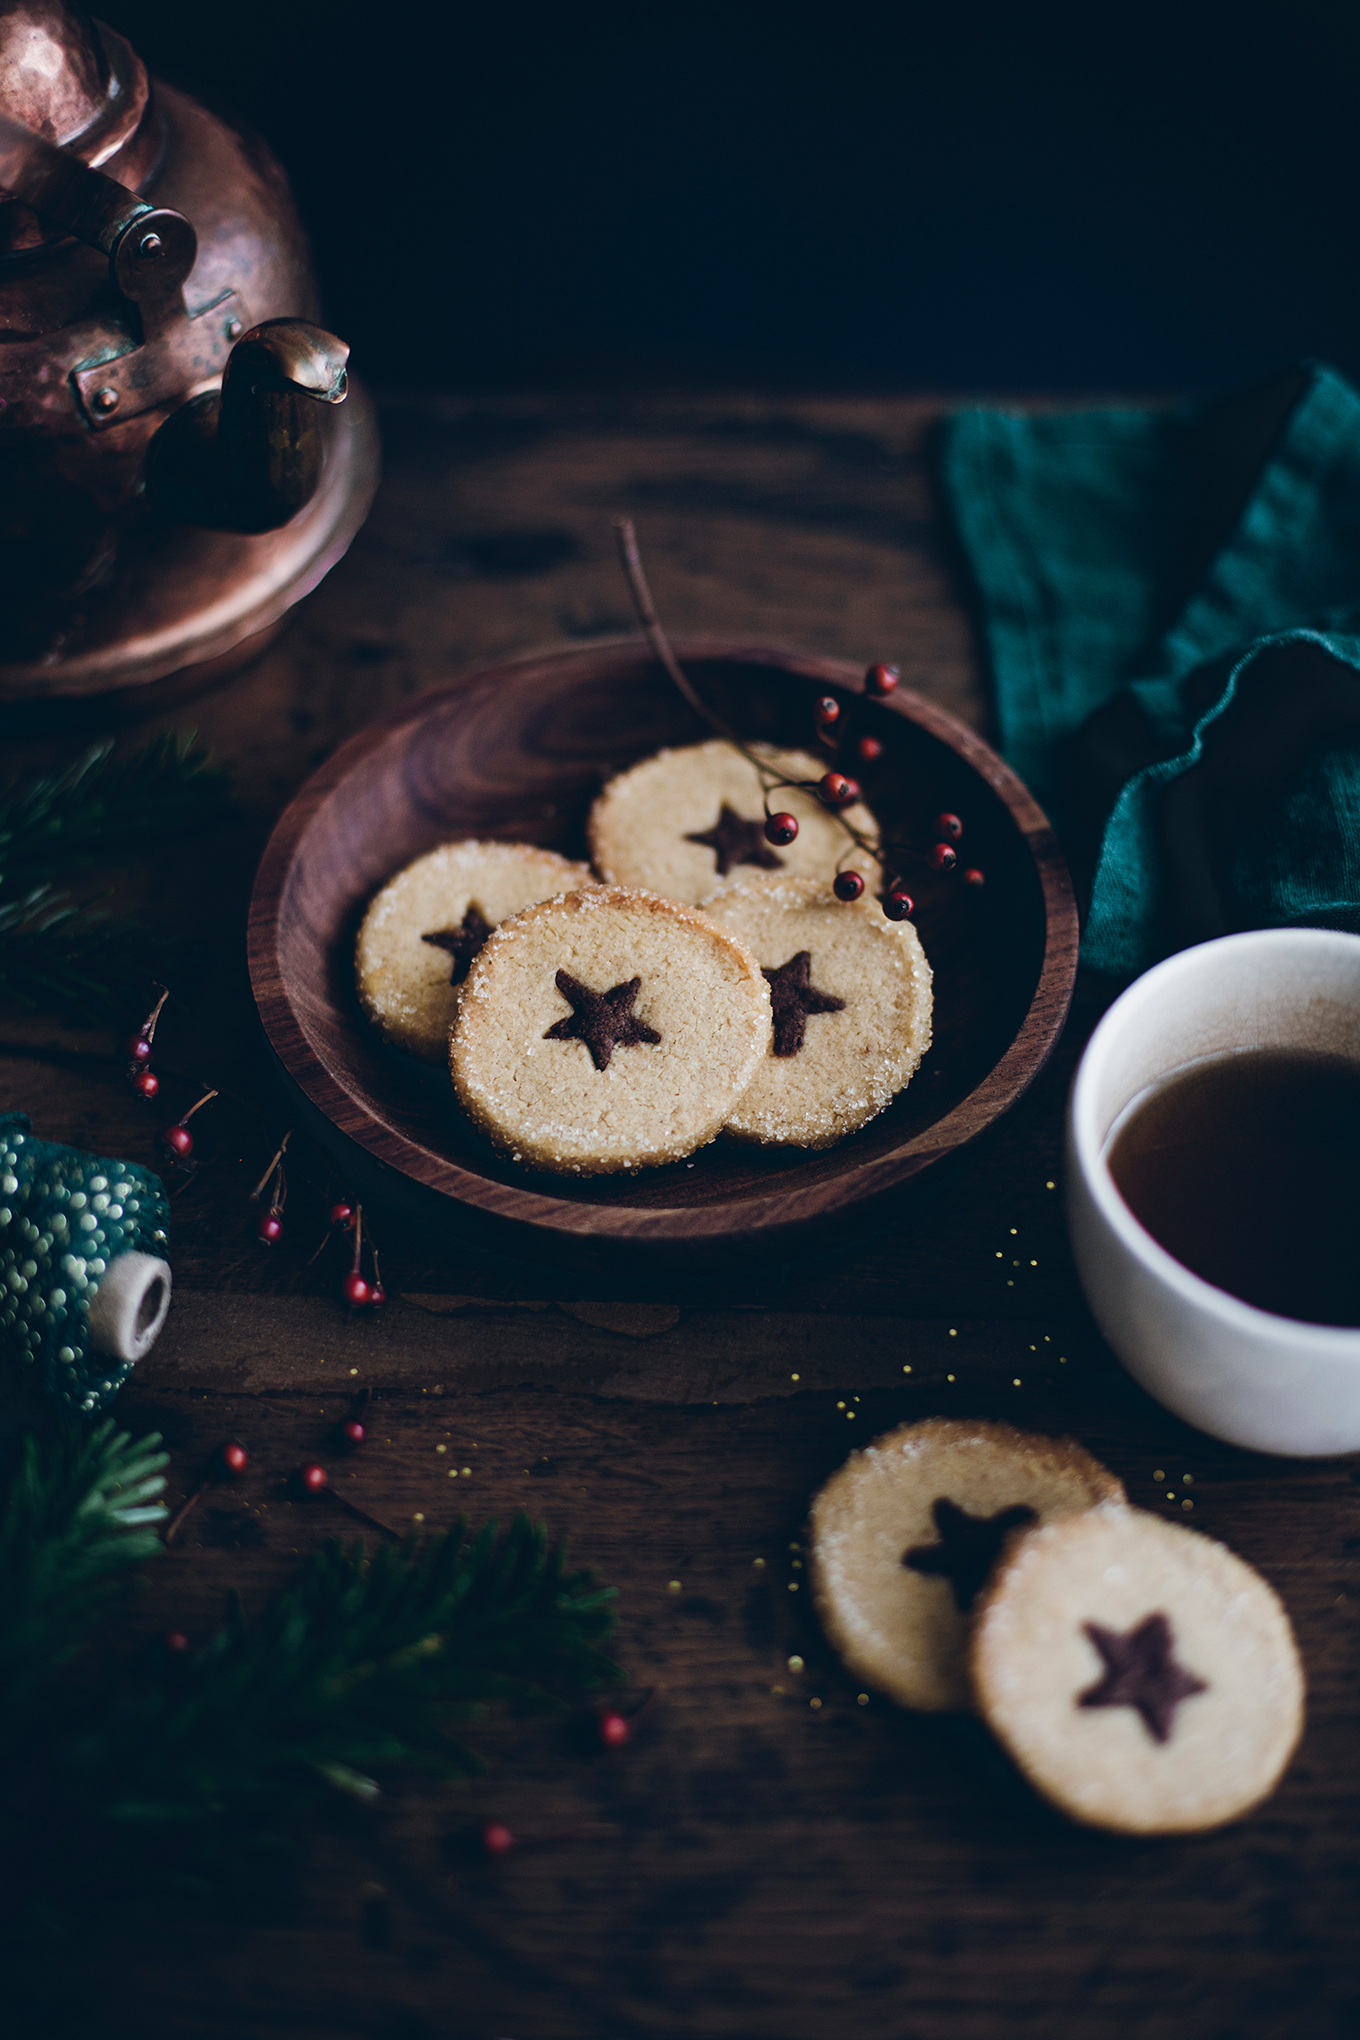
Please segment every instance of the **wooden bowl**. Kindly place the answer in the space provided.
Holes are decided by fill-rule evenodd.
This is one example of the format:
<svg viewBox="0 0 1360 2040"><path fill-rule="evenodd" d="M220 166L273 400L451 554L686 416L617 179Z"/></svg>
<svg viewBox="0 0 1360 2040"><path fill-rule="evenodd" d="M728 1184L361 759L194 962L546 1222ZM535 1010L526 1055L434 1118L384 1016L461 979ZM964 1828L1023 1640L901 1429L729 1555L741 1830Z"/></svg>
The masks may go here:
<svg viewBox="0 0 1360 2040"><path fill-rule="evenodd" d="M1077 963L1077 918L1070 881L1049 823L1021 783L985 744L940 709L904 688L882 702L864 697L860 670L841 661L740 639L680 639L676 651L705 697L742 734L813 748L813 701L829 691L843 699L843 729L881 738L881 761L856 773L885 828L930 843L934 815L949 809L965 822L960 862L984 869L985 888L915 869L906 873L935 987L934 1045L914 1080L883 1114L838 1147L817 1154L712 1144L686 1163L626 1176L566 1180L500 1161L460 1115L447 1077L384 1046L360 1015L351 965L357 925L372 894L405 863L444 840L463 836L532 841L583 858L585 815L606 778L657 749L710 736L638 639L610 640L515 659L418 698L355 735L310 779L280 819L263 855L249 915L249 962L256 1003L300 1122L332 1152L347 1184L399 1203L409 1215L521 1254L535 1242L580 1254L594 1245L675 1254L788 1246L799 1233L855 1215L981 1133L1025 1091L1053 1049L1068 1007Z"/></svg>

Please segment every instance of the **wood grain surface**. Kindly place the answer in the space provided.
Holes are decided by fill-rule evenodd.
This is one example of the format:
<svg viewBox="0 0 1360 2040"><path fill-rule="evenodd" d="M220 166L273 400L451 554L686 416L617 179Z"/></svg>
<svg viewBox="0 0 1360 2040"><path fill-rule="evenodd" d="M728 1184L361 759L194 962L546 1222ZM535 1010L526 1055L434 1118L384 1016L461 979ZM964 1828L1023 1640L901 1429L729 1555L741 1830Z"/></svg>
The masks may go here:
<svg viewBox="0 0 1360 2040"><path fill-rule="evenodd" d="M228 687L0 725L9 770L48 762L106 723L132 737L194 723L234 767L238 818L121 884L146 912L205 935L208 959L196 996L167 1006L157 1045L165 1088L152 1112L122 1085L114 1030L78 1032L26 1014L0 1016L0 1105L30 1110L41 1133L151 1161L154 1130L214 1081L224 1098L203 1114L205 1167L174 1194L175 1303L165 1338L119 1402L128 1422L165 1431L178 1495L208 1446L236 1433L254 1455L244 1488L206 1498L152 1578L133 1627L206 1633L229 1583L253 1603L341 1521L285 1497L286 1471L318 1453L353 1387L375 1390L371 1440L336 1475L357 1500L392 1523L533 1509L620 1589L617 1652L637 1687L658 1689L624 1751L585 1755L577 1723L486 1723L487 1777L457 1790L404 1789L371 1821L311 1852L292 1909L170 1922L155 1894L116 1947L92 1933L101 2031L240 2040L944 2040L1340 2040L1360 2028L1354 1906L1360 1885L1360 1494L1355 1463L1271 1460L1210 1442L1158 1409L1121 1372L1083 1309L1061 1215L1061 1109L1090 1016L1079 1010L1034 1088L984 1137L827 1252L691 1273L509 1258L422 1236L380 1200L370 1208L393 1301L380 1322L345 1317L338 1247L306 1266L339 1179L301 1137L281 1246L257 1247L248 1193L287 1122L250 1023L242 938L252 873L267 833L306 775L370 718L470 667L553 641L628 627L608 521L636 514L663 614L677 631L766 636L854 661L896 658L912 686L984 729L980 672L927 483L928 404L693 399L469 404L411 396L385 407L387 477L368 529L274 647ZM1311 1687L1304 1745L1274 1799L1244 1823L1209 1838L1136 1843L1072 1829L1027 1796L974 1724L862 1705L809 1622L799 1548L809 1495L852 1445L908 1415L978 1413L1077 1437L1123 1477L1135 1502L1224 1538L1276 1584L1295 1621ZM476 1823L494 1817L541 1843L490 1867L469 1846Z"/></svg>

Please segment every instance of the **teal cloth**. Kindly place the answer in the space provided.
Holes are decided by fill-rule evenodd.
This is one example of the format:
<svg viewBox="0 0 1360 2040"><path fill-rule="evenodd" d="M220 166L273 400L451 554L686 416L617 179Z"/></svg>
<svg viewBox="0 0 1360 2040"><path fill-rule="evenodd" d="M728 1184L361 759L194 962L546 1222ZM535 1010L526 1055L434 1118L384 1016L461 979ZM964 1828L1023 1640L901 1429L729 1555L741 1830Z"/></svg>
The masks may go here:
<svg viewBox="0 0 1360 2040"><path fill-rule="evenodd" d="M1065 831L1074 807L1073 743L1093 714L1125 695L1157 754L1118 789L1099 840L1082 943L1082 960L1096 970L1127 979L1182 944L1168 906L1169 873L1157 818L1167 787L1201 761L1207 734L1237 699L1251 667L1271 648L1311 643L1360 672L1360 395L1337 373L1312 367L1221 546L1167 628L1166 603L1185 555L1186 445L1202 414L1191 408L1022 415L987 409L965 410L944 422L943 480L976 584L991 663L1001 749ZM1229 926L1244 927L1307 923L1360 929L1360 743L1321 741L1251 826L1240 829L1221 860Z"/></svg>

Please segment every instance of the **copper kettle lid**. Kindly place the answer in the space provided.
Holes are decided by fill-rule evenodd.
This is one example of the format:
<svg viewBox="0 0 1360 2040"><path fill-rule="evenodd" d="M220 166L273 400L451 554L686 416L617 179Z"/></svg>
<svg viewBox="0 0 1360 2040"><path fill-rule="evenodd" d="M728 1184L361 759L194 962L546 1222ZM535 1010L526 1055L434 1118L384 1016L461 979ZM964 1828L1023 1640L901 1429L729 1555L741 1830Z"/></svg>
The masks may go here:
<svg viewBox="0 0 1360 2040"><path fill-rule="evenodd" d="M155 172L157 151L154 135L143 129L150 94L145 66L127 41L80 7L61 0L0 0L0 113L58 146L69 148L92 167L98 168L136 190ZM0 190L0 252L15 252L58 237L60 232L42 224L30 210Z"/></svg>

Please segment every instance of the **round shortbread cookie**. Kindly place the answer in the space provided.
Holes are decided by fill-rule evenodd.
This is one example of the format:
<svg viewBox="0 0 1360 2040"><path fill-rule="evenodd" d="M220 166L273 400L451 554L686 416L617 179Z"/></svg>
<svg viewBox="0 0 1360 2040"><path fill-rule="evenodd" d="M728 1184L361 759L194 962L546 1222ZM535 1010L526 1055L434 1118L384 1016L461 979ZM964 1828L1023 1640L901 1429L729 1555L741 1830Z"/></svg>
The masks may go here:
<svg viewBox="0 0 1360 2040"><path fill-rule="evenodd" d="M714 1138L765 1054L771 1028L769 990L756 962L737 940L691 909L646 892L598 886L532 907L502 927L483 948L465 987L450 1045L454 1090L471 1119L510 1159L560 1173L592 1174L658 1165L684 1157Z"/></svg>
<svg viewBox="0 0 1360 2040"><path fill-rule="evenodd" d="M1219 1825L1247 1811L1273 1790L1296 1747L1303 1721L1304 1681L1288 1617L1274 1591L1251 1567L1220 1544L1183 1526L1132 1508L1110 1508L1028 1532L1011 1545L976 1613L969 1664L977 1701L989 1725L1036 1788L1081 1823L1137 1834L1191 1832Z"/></svg>
<svg viewBox="0 0 1360 2040"><path fill-rule="evenodd" d="M493 928L531 904L593 882L589 867L531 845L467 840L445 844L411 863L381 889L367 910L356 945L356 985L365 1013L390 1043L426 1061L443 1061L462 983L480 947Z"/></svg>
<svg viewBox="0 0 1360 2040"><path fill-rule="evenodd" d="M1122 1499L1124 1490L1117 1478L1075 1443L1023 1433L1007 1425L934 1418L896 1428L852 1456L815 1497L811 1512L811 1574L815 1608L833 1645L852 1672L905 1706L930 1712L972 1707L967 1671L967 1635L972 1606L1008 1539L1030 1522L1048 1522Z"/></svg>
<svg viewBox="0 0 1360 2040"><path fill-rule="evenodd" d="M754 954L771 986L773 1025L771 1049L729 1119L725 1130L736 1141L828 1148L878 1115L913 1076L931 1042L932 978L915 929L910 922L890 923L877 900L866 894L853 903L840 902L822 880L772 876L730 885L704 904L703 912L733 934Z"/></svg>
<svg viewBox="0 0 1360 2040"><path fill-rule="evenodd" d="M780 788L770 795L771 811L792 813L801 825L795 842L775 849L764 838L764 799L756 769L732 745L721 739L682 749L663 750L610 781L595 802L588 823L588 840L596 869L607 882L648 888L694 905L710 895L723 880L770 870L829 881L855 845L815 795ZM815 781L825 774L828 764L806 753L757 744L751 746L774 770L797 781ZM860 802L845 810L847 820L870 840L877 841L878 828L870 811ZM877 863L859 856L866 882L877 883Z"/></svg>

